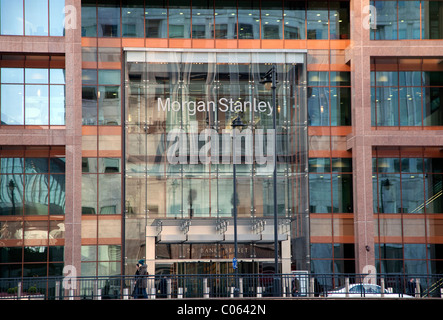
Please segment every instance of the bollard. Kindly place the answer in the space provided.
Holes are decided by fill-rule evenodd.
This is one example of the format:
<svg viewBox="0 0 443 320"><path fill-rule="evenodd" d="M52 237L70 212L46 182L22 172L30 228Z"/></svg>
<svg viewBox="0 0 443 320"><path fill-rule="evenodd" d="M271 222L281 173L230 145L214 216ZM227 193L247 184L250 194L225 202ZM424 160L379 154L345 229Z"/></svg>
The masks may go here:
<svg viewBox="0 0 443 320"><path fill-rule="evenodd" d="M346 297L349 297L349 278L346 277L345 280L345 287Z"/></svg>
<svg viewBox="0 0 443 320"><path fill-rule="evenodd" d="M243 278L239 278L239 297L242 298L243 298Z"/></svg>
<svg viewBox="0 0 443 320"><path fill-rule="evenodd" d="M172 279L167 279L167 297L168 299L172 299Z"/></svg>
<svg viewBox="0 0 443 320"><path fill-rule="evenodd" d="M18 282L17 291L17 299L19 299L20 301L21 297L22 287L22 283L20 282Z"/></svg>
<svg viewBox="0 0 443 320"><path fill-rule="evenodd" d="M420 280L418 277L416 280L415 296L417 298L421 297L420 296Z"/></svg>
<svg viewBox="0 0 443 320"><path fill-rule="evenodd" d="M151 288L151 297L152 299L156 299L156 288L154 287L155 288Z"/></svg>
<svg viewBox="0 0 443 320"><path fill-rule="evenodd" d="M230 287L230 297L233 298L234 298L234 295L235 287Z"/></svg>
<svg viewBox="0 0 443 320"><path fill-rule="evenodd" d="M55 300L60 300L60 281L56 281L55 286Z"/></svg>
<svg viewBox="0 0 443 320"><path fill-rule="evenodd" d="M179 299L183 299L183 288L179 287L178 290L177 298Z"/></svg>
<svg viewBox="0 0 443 320"><path fill-rule="evenodd" d="M385 283L384 278L380 278L381 294L382 299L384 296L385 298Z"/></svg>
<svg viewBox="0 0 443 320"><path fill-rule="evenodd" d="M69 295L68 299L70 300L74 300L74 290L72 289L69 290Z"/></svg>
<svg viewBox="0 0 443 320"><path fill-rule="evenodd" d="M257 297L260 298L262 297L262 287L257 287Z"/></svg>
<svg viewBox="0 0 443 320"><path fill-rule="evenodd" d="M128 300L129 298L129 288L124 288L123 291L123 298L124 300Z"/></svg>
<svg viewBox="0 0 443 320"><path fill-rule="evenodd" d="M101 297L102 289L97 289L97 296L96 300L102 300L102 295Z"/></svg>
<svg viewBox="0 0 443 320"><path fill-rule="evenodd" d="M208 280L209 279L205 278L203 280L203 297L205 298L209 298L209 293Z"/></svg>
<svg viewBox="0 0 443 320"><path fill-rule="evenodd" d="M310 297L314 297L315 283L315 282L314 278L311 278L310 281L310 286L309 295Z"/></svg>
<svg viewBox="0 0 443 320"><path fill-rule="evenodd" d="M94 281L93 286L93 300L98 300L98 285L97 281Z"/></svg>

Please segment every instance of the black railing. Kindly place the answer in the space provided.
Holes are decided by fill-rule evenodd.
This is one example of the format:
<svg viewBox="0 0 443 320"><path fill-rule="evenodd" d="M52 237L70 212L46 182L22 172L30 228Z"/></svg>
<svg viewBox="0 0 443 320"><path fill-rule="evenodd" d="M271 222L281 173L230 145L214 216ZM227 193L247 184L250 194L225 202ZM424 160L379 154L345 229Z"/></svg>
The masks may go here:
<svg viewBox="0 0 443 320"><path fill-rule="evenodd" d="M85 277L58 277L4 278L0 279L0 299L15 299L65 300L84 299L94 300L111 299L171 299L200 298L204 299L219 298L256 298L277 297L290 298L358 298L362 297L383 298L441 298L443 289L443 275L414 275L410 276L389 274L375 276L362 274L321 274L298 273L294 274L233 274L225 275L206 274L184 275L154 275L144 278L145 288L141 291L137 291L137 280L144 280L133 276Z"/></svg>

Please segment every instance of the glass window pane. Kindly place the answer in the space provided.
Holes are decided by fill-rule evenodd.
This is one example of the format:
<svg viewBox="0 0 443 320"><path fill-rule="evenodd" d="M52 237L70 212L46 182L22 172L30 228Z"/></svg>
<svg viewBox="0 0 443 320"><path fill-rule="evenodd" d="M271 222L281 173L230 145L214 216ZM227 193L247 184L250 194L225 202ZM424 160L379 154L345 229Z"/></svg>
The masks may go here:
<svg viewBox="0 0 443 320"><path fill-rule="evenodd" d="M350 39L350 10L349 3L351 2L345 1L330 1L329 6L330 4L330 27L331 39Z"/></svg>
<svg viewBox="0 0 443 320"><path fill-rule="evenodd" d="M424 213L424 193L423 174L401 174L402 182L402 203L403 213Z"/></svg>
<svg viewBox="0 0 443 320"><path fill-rule="evenodd" d="M400 126L422 126L422 106L421 87L405 87L399 89L400 109Z"/></svg>
<svg viewBox="0 0 443 320"><path fill-rule="evenodd" d="M192 0L192 38L197 39L214 39L214 9L212 0Z"/></svg>
<svg viewBox="0 0 443 320"><path fill-rule="evenodd" d="M23 2L21 1L1 0L0 4L1 6L1 35L23 35Z"/></svg>
<svg viewBox="0 0 443 320"><path fill-rule="evenodd" d="M422 34L423 39L443 39L443 16L442 12L443 8L443 2L439 1L421 1L422 9L422 27L423 31ZM428 23L423 23L423 21L428 21Z"/></svg>
<svg viewBox="0 0 443 320"><path fill-rule="evenodd" d="M65 28L64 30L65 16L65 0L49 0L49 22L50 36L64 36Z"/></svg>
<svg viewBox="0 0 443 320"><path fill-rule="evenodd" d="M49 82L48 73L48 69L32 68L26 68L25 71L25 83L29 84L33 83L40 84L48 83Z"/></svg>
<svg viewBox="0 0 443 320"><path fill-rule="evenodd" d="M81 17L82 37L97 37L97 9L95 0L82 0L81 3L82 6L81 11Z"/></svg>
<svg viewBox="0 0 443 320"><path fill-rule="evenodd" d="M215 38L220 39L237 39L237 8L236 1L228 0L215 0Z"/></svg>
<svg viewBox="0 0 443 320"><path fill-rule="evenodd" d="M379 175L378 182L378 196L379 206L380 213L401 213L401 199L400 194L401 190L400 183L400 174L390 174L388 175Z"/></svg>
<svg viewBox="0 0 443 320"><path fill-rule="evenodd" d="M392 87L394 88L388 87L384 88L376 88L376 102L377 126L398 126L399 124L398 118L399 118L398 92L398 88Z"/></svg>
<svg viewBox="0 0 443 320"><path fill-rule="evenodd" d="M374 1L375 6L376 10L376 21L375 40L397 40L397 1Z"/></svg>
<svg viewBox="0 0 443 320"><path fill-rule="evenodd" d="M49 213L52 215L65 215L65 199L66 201L65 192L65 174L50 174L49 177Z"/></svg>
<svg viewBox="0 0 443 320"><path fill-rule="evenodd" d="M386 71L377 71L375 75L376 86L397 86L398 84L398 72Z"/></svg>
<svg viewBox="0 0 443 320"><path fill-rule="evenodd" d="M333 206L333 212L344 213L353 213L352 182L352 175L348 174L332 174L332 184Z"/></svg>
<svg viewBox="0 0 443 320"><path fill-rule="evenodd" d="M65 84L65 69L50 69L50 83L53 84Z"/></svg>
<svg viewBox="0 0 443 320"><path fill-rule="evenodd" d="M25 0L25 35L38 36L48 36L48 0Z"/></svg>
<svg viewBox="0 0 443 320"><path fill-rule="evenodd" d="M329 87L313 87L308 89L308 121L309 125L314 126L329 126Z"/></svg>
<svg viewBox="0 0 443 320"><path fill-rule="evenodd" d="M308 72L308 86L329 86L329 72L319 71L312 71Z"/></svg>
<svg viewBox="0 0 443 320"><path fill-rule="evenodd" d="M331 111L331 126L347 126L351 125L351 88L345 88L331 87L330 93Z"/></svg>
<svg viewBox="0 0 443 320"><path fill-rule="evenodd" d="M120 37L120 1L114 0L99 0L98 3L97 14L98 20L97 24L98 32L98 37Z"/></svg>
<svg viewBox="0 0 443 320"><path fill-rule="evenodd" d="M319 172L326 173L331 172L331 169L330 158L310 158L309 161L309 172Z"/></svg>
<svg viewBox="0 0 443 320"><path fill-rule="evenodd" d="M24 85L1 85L1 124L16 125L24 125Z"/></svg>
<svg viewBox="0 0 443 320"><path fill-rule="evenodd" d="M398 1L398 39L420 39L420 1Z"/></svg>
<svg viewBox="0 0 443 320"><path fill-rule="evenodd" d="M436 126L443 125L443 112L442 107L443 87L432 87L434 88L425 87L423 89L425 94L424 99L424 126Z"/></svg>
<svg viewBox="0 0 443 320"><path fill-rule="evenodd" d="M94 86L82 86L82 121L83 125L97 125L97 88Z"/></svg>
<svg viewBox="0 0 443 320"><path fill-rule="evenodd" d="M191 26L191 10L188 1L182 0L169 0L169 38L190 38Z"/></svg>
<svg viewBox="0 0 443 320"><path fill-rule="evenodd" d="M99 93L98 108L99 116L98 125L118 125L122 122L120 120L121 116L120 91L120 86L99 86Z"/></svg>
<svg viewBox="0 0 443 320"><path fill-rule="evenodd" d="M149 3L149 7L147 6L145 10L145 20L146 38L168 38L168 17L167 13L166 0L161 0L154 3Z"/></svg>
<svg viewBox="0 0 443 320"><path fill-rule="evenodd" d="M331 72L330 74L330 78L331 86L349 86L351 85L350 72Z"/></svg>
<svg viewBox="0 0 443 320"><path fill-rule="evenodd" d="M83 174L82 177L82 214L97 214L97 174Z"/></svg>
<svg viewBox="0 0 443 320"><path fill-rule="evenodd" d="M425 176L425 180L426 210L427 213L443 213L443 198L441 195L441 187L443 183L443 175L439 174L430 174Z"/></svg>
<svg viewBox="0 0 443 320"><path fill-rule="evenodd" d="M396 173L400 172L400 159L398 158L377 158L377 169L379 173Z"/></svg>
<svg viewBox="0 0 443 320"><path fill-rule="evenodd" d="M420 71L402 71L400 72L399 73L399 85L402 86L421 86L422 78L421 80L422 74Z"/></svg>
<svg viewBox="0 0 443 320"><path fill-rule="evenodd" d="M143 23L144 15L144 0L122 0L122 37L144 37L144 21Z"/></svg>
<svg viewBox="0 0 443 320"><path fill-rule="evenodd" d="M25 125L48 125L48 85L25 85Z"/></svg>
<svg viewBox="0 0 443 320"><path fill-rule="evenodd" d="M26 204L25 211L25 215L48 215L48 175L42 174L32 174L28 175L25 175L25 188L24 201Z"/></svg>
<svg viewBox="0 0 443 320"><path fill-rule="evenodd" d="M307 39L328 39L328 4L327 2L307 1Z"/></svg>
<svg viewBox="0 0 443 320"><path fill-rule="evenodd" d="M121 175L117 174L100 174L99 177L99 214L121 214Z"/></svg>
<svg viewBox="0 0 443 320"><path fill-rule="evenodd" d="M246 0L238 0L238 39L260 39L260 16L259 3Z"/></svg>
<svg viewBox="0 0 443 320"><path fill-rule="evenodd" d="M23 215L23 175L21 174L9 175L0 175L0 215ZM4 160L2 159L2 165Z"/></svg>
<svg viewBox="0 0 443 320"><path fill-rule="evenodd" d="M332 213L332 204L331 181L331 174L309 174L309 193L310 213Z"/></svg>
<svg viewBox="0 0 443 320"><path fill-rule="evenodd" d="M24 69L22 68L1 68L1 83L13 83L20 84L24 83Z"/></svg>
<svg viewBox="0 0 443 320"><path fill-rule="evenodd" d="M25 173L48 173L49 171L49 167L48 158L25 158Z"/></svg>
<svg viewBox="0 0 443 320"><path fill-rule="evenodd" d="M423 75L423 86L443 86L443 72L441 71L433 71L431 72L424 72Z"/></svg>
<svg viewBox="0 0 443 320"><path fill-rule="evenodd" d="M65 86L61 85L51 85L50 88L50 125L65 125Z"/></svg>
<svg viewBox="0 0 443 320"><path fill-rule="evenodd" d="M121 74L120 70L98 70L98 83L102 85L119 85L121 82Z"/></svg>
<svg viewBox="0 0 443 320"><path fill-rule="evenodd" d="M261 13L262 35L262 39L283 39L283 17L282 2L267 0L261 0Z"/></svg>
<svg viewBox="0 0 443 320"><path fill-rule="evenodd" d="M305 30L306 10L304 1L292 0L285 0L284 17L284 27L285 39L305 39Z"/></svg>

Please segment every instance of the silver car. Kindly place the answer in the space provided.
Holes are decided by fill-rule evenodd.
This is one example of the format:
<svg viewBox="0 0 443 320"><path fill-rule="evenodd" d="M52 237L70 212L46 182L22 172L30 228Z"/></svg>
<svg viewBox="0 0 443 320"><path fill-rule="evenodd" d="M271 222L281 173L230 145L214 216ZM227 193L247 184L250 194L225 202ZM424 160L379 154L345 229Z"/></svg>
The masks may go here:
<svg viewBox="0 0 443 320"><path fill-rule="evenodd" d="M373 284L350 284L348 294L346 292L346 287L342 287L332 291L328 291L326 294L327 297L335 297L339 298L340 297L359 298L363 297L372 298L382 298L382 289L380 286ZM392 293L385 289L383 298L414 298L412 296L405 294Z"/></svg>

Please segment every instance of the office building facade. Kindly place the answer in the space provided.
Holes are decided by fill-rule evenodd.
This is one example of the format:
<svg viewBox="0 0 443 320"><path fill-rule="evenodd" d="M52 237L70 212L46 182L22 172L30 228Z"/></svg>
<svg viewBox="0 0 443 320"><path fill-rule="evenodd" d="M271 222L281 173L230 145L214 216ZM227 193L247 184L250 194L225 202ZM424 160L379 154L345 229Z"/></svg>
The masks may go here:
<svg viewBox="0 0 443 320"><path fill-rule="evenodd" d="M84 276L134 274L136 261L145 259L150 274L231 274L235 265L241 273L290 273L295 270L322 273L354 273L437 274L443 271L443 203L442 199L443 161L443 1L342 1L144 0L27 0L0 2L0 99L0 258L0 277L57 276L68 270Z"/></svg>

